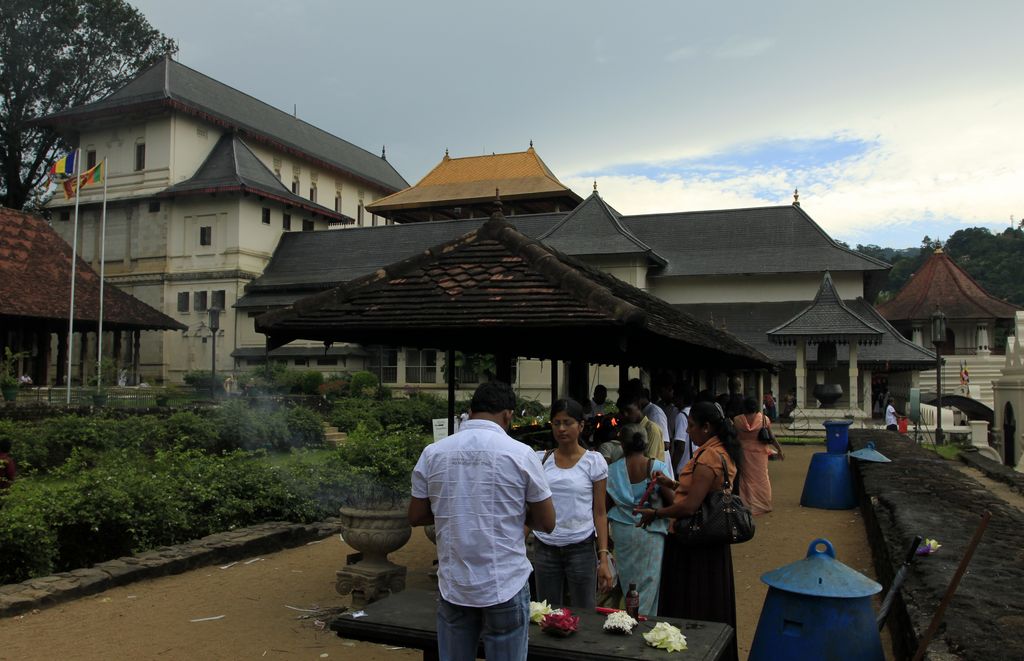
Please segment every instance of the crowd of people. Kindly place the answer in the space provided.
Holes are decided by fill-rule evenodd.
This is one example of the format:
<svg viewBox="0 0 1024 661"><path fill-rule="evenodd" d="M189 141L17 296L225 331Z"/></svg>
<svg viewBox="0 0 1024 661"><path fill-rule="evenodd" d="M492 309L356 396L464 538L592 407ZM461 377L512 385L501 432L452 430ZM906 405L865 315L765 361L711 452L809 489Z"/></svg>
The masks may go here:
<svg viewBox="0 0 1024 661"><path fill-rule="evenodd" d="M685 388L675 389L671 381L656 379L650 391L633 379L620 393L615 417L607 415L607 388L596 386L591 401L557 400L550 411L554 448L538 451L506 435L516 401L510 386L494 381L480 385L473 397L470 416L457 433L426 447L414 469L409 517L413 525L435 524L439 565L438 645L441 659L474 659L481 637L488 659L525 659L531 583L534 600L587 610L599 604L619 607L627 586L637 586L640 614L737 624L730 545L686 546L673 536L675 521L694 515L709 494L722 488L726 477L757 516L772 511L768 459L784 457L776 441L764 442L773 415L766 402L742 396L734 383L720 399L706 391L694 395ZM735 639L724 658L737 658Z"/></svg>

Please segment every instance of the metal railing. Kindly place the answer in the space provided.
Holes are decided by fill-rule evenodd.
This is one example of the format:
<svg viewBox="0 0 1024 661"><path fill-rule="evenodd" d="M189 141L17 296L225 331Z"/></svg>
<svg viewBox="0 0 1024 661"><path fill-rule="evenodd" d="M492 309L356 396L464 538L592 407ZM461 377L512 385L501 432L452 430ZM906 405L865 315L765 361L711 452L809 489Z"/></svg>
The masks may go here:
<svg viewBox="0 0 1024 661"><path fill-rule="evenodd" d="M210 399L209 394L185 389L177 389L130 387L115 387L105 388L98 394L95 388L85 387L71 387L70 405L78 407L85 406L102 406L120 408L150 408L160 406L180 406L193 405ZM14 404L21 406L64 406L68 404L66 387L60 386L24 388L19 389Z"/></svg>

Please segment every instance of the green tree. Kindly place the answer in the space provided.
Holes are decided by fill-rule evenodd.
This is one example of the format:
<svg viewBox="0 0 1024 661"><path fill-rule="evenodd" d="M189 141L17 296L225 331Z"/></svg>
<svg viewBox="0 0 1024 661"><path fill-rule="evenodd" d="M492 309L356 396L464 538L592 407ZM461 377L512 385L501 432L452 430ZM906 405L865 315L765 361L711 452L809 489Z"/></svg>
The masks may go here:
<svg viewBox="0 0 1024 661"><path fill-rule="evenodd" d="M69 148L54 131L31 124L34 119L95 100L120 88L140 70L175 50L173 41L152 27L143 15L124 0L3 0L0 4L0 205L18 209L39 203L41 185L58 151Z"/></svg>

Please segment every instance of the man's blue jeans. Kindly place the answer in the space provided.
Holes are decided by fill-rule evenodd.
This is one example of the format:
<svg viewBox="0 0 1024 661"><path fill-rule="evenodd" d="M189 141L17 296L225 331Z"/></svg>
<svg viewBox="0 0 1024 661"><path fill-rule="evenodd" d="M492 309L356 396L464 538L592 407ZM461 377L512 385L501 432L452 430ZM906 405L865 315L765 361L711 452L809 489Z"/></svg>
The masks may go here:
<svg viewBox="0 0 1024 661"><path fill-rule="evenodd" d="M527 583L517 595L505 602L493 606L478 608L455 605L440 598L437 619L438 648L439 658L443 661L474 661L477 657L478 644L482 636L487 661L523 661L527 658L530 591Z"/></svg>

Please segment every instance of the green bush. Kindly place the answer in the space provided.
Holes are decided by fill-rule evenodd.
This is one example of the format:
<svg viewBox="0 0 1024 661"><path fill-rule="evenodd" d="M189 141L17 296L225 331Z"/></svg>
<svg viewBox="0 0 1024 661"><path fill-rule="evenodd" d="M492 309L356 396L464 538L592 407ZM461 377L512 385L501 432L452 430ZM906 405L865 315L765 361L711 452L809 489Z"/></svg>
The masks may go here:
<svg viewBox="0 0 1024 661"><path fill-rule="evenodd" d="M339 449L342 459L357 473L372 479L377 484L408 496L411 486L410 479L411 473L423 449L430 439L418 430L407 428L392 428L382 433L360 424L349 436L347 441Z"/></svg>
<svg viewBox="0 0 1024 661"><path fill-rule="evenodd" d="M306 370L302 371L288 371L283 379L289 387L291 393L311 395L315 395L319 394L319 388L324 382L323 375L321 372L313 370Z"/></svg>
<svg viewBox="0 0 1024 661"><path fill-rule="evenodd" d="M200 393L210 393L212 388L214 392L222 388L222 376L215 379L211 370L192 370L184 374L182 378L184 383Z"/></svg>
<svg viewBox="0 0 1024 661"><path fill-rule="evenodd" d="M314 412L308 409L300 407L295 407L286 412L286 422L289 433L289 443L291 448L319 447L323 445L325 438L322 418Z"/></svg>
<svg viewBox="0 0 1024 661"><path fill-rule="evenodd" d="M31 478L17 481L0 500L0 584L22 581L33 576L72 569L162 545L178 543L217 532L269 520L313 521L335 510L350 480L339 458L321 470L310 461L296 469L295 475L244 453L212 456L195 451L160 451L152 458L131 449L106 452L92 465L75 452L66 464L46 479Z"/></svg>
<svg viewBox="0 0 1024 661"><path fill-rule="evenodd" d="M330 423L341 431L351 433L361 424L371 429L381 430L382 426L380 422L380 403L373 400L361 398L344 398L336 401L329 415Z"/></svg>
<svg viewBox="0 0 1024 661"><path fill-rule="evenodd" d="M360 371L352 374L349 384L349 392L351 397L371 399L378 396L378 392L380 385L378 378L372 373L365 371Z"/></svg>

